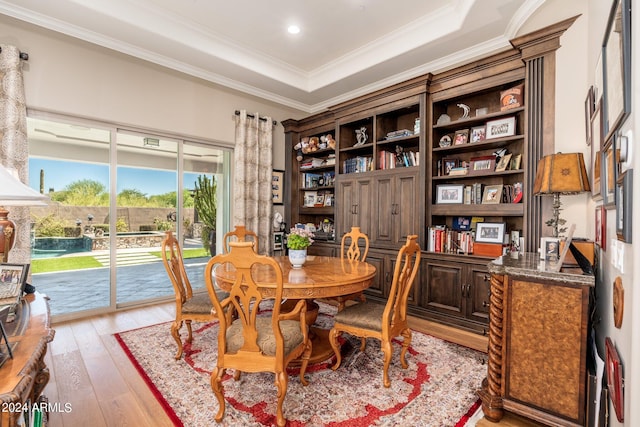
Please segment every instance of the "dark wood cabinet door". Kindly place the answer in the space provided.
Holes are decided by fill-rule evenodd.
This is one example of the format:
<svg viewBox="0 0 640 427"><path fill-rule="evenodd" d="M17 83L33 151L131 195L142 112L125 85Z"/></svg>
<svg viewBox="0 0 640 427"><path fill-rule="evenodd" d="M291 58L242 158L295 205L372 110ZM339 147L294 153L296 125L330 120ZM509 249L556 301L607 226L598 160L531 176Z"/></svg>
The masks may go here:
<svg viewBox="0 0 640 427"><path fill-rule="evenodd" d="M483 322L488 324L489 320L490 283L490 276L485 265L469 265L468 283L467 300L467 317L473 320Z"/></svg>
<svg viewBox="0 0 640 427"><path fill-rule="evenodd" d="M466 292L466 287L464 282L466 265L461 263L453 263L430 259L425 261L425 273L426 277L421 287L420 300L420 306L430 311L456 317L465 317L465 310L463 292Z"/></svg>
<svg viewBox="0 0 640 427"><path fill-rule="evenodd" d="M371 210L372 184L370 178L364 178L344 179L339 180L337 191L337 198L338 220L336 237L336 241L340 241L343 235L351 230L351 227L355 226L360 227L361 231L369 236L371 233Z"/></svg>
<svg viewBox="0 0 640 427"><path fill-rule="evenodd" d="M371 212L371 205L373 198L373 187L371 178L358 178L355 183L356 191L356 199L355 214L353 220L353 225L359 227L362 232L368 236L371 236L372 231Z"/></svg>
<svg viewBox="0 0 640 427"><path fill-rule="evenodd" d="M383 177L379 177L375 179L373 195L373 200L372 219L373 229L370 238L372 244L377 244L390 245L394 240L394 229L392 207L394 204L395 189L394 182L396 177L389 175Z"/></svg>
<svg viewBox="0 0 640 427"><path fill-rule="evenodd" d="M413 234L420 235L419 224L420 222L418 218L419 214L418 191L419 187L418 180L418 174L416 172L409 174L405 174L397 176L395 182L394 194L395 198L392 208L392 215L394 227L393 238L393 243L399 247L405 243L407 236Z"/></svg>

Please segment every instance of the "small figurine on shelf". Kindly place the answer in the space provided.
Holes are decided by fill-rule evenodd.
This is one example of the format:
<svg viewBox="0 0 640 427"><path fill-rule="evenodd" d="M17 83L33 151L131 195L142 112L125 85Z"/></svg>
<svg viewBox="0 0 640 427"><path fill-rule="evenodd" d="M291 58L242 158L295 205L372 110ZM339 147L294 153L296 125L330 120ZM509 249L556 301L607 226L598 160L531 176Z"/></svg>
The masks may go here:
<svg viewBox="0 0 640 427"><path fill-rule="evenodd" d="M328 148L336 150L335 149L336 145L336 141L335 140L331 134L327 134L326 137Z"/></svg>
<svg viewBox="0 0 640 427"><path fill-rule="evenodd" d="M309 140L308 151L306 152L314 152L318 150L319 148L319 138L317 137L311 137Z"/></svg>
<svg viewBox="0 0 640 427"><path fill-rule="evenodd" d="M353 146L360 146L366 143L368 137L366 133L367 129L363 126L355 131L356 135L357 143Z"/></svg>

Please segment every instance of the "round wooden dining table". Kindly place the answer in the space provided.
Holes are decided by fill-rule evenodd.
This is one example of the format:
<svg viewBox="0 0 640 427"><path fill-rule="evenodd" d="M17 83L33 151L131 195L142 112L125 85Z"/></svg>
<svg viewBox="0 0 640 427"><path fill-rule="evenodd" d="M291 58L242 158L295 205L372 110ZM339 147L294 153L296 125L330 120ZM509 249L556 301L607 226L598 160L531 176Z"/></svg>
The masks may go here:
<svg viewBox="0 0 640 427"><path fill-rule="evenodd" d="M376 267L364 261L351 261L338 257L316 256L308 256L302 268L293 268L287 256L273 257L279 264L283 273L283 299L291 300L308 299L308 312L317 311L317 305L311 300L348 295L366 290L372 283L376 272ZM325 360L332 355L333 351L328 340L328 330L316 327L311 327L313 347L310 361L313 363ZM262 296L267 298L275 296L275 276L272 269L267 266L257 265L254 269L254 279L258 285ZM216 268L214 273L217 285L222 289L229 291L235 279L235 273L232 267L228 265L221 265Z"/></svg>

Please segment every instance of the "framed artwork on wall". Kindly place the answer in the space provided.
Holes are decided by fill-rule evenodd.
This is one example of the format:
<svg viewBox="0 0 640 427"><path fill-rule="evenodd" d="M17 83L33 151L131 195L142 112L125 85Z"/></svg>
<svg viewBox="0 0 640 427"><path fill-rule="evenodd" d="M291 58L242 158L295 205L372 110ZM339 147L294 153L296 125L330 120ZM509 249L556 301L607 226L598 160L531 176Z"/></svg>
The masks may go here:
<svg viewBox="0 0 640 427"><path fill-rule="evenodd" d="M624 420L623 372L623 367L618 353L610 337L606 337L605 342L606 353L605 358L606 367L605 371L607 382L607 387L609 391L609 396L615 411L616 416L619 422L623 422Z"/></svg>
<svg viewBox="0 0 640 427"><path fill-rule="evenodd" d="M598 200L602 199L601 184L601 180L602 136L602 125L601 102L597 102L594 108L594 112L591 118L591 169L592 197L593 199Z"/></svg>
<svg viewBox="0 0 640 427"><path fill-rule="evenodd" d="M615 187L617 179L617 163L615 158L616 148L616 139L614 134L607 142L603 148L601 155L600 165L601 167L601 190L604 206L608 209L615 209Z"/></svg>
<svg viewBox="0 0 640 427"><path fill-rule="evenodd" d="M626 243L632 243L632 225L633 183L633 169L628 169L621 174L617 180L616 185L616 232L618 240L620 240Z"/></svg>
<svg viewBox="0 0 640 427"><path fill-rule="evenodd" d="M602 46L603 70L603 119L604 133L608 139L620 126L629 115L631 110L631 15L630 0L614 0L612 6Z"/></svg>
<svg viewBox="0 0 640 427"><path fill-rule="evenodd" d="M275 205L283 205L284 199L284 170L272 170L272 183L271 187L272 191L272 203Z"/></svg>
<svg viewBox="0 0 640 427"><path fill-rule="evenodd" d="M603 205L599 205L596 209L595 214L595 244L599 246L603 251L606 251L606 211Z"/></svg>

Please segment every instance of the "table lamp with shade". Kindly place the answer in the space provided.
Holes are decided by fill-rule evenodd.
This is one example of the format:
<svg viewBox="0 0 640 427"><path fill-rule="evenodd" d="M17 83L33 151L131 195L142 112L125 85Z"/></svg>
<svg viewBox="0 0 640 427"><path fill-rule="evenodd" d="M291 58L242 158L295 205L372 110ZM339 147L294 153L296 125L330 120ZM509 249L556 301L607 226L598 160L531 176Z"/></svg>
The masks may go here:
<svg viewBox="0 0 640 427"><path fill-rule="evenodd" d="M44 195L32 189L20 181L14 173L2 165L0 165L0 262L7 262L10 250L15 242L15 234L16 225L8 217L9 211L4 207L9 206L25 206L46 205L47 196Z"/></svg>
<svg viewBox="0 0 640 427"><path fill-rule="evenodd" d="M544 195L551 194L554 196L553 207L553 218L545 223L553 228L553 237L559 237L559 232L565 230L558 228L566 222L560 218L560 212L561 208L560 195L572 195L590 191L590 187L582 153L556 153L544 157L538 162L536 175L533 189L534 195Z"/></svg>

